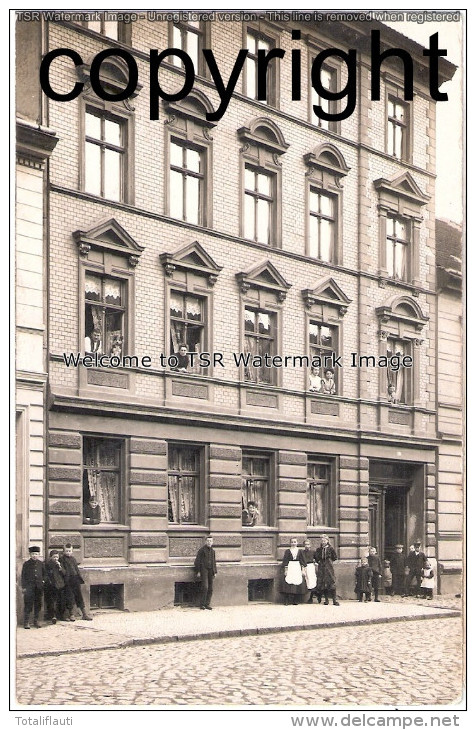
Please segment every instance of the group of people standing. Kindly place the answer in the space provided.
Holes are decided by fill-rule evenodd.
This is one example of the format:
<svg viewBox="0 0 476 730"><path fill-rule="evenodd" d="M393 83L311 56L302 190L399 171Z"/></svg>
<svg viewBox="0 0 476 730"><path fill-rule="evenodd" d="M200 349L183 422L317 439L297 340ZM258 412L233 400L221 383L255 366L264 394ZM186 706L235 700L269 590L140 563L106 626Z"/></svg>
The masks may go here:
<svg viewBox="0 0 476 730"><path fill-rule="evenodd" d="M294 605L298 605L298 599L310 592L307 602L312 603L315 595L319 604L324 597L324 605L328 605L331 598L334 606L339 606L336 596L336 583L333 564L337 559L337 555L327 536L323 534L320 546L312 552L310 540L305 539L303 549L298 548L298 542L296 538L291 539L289 548L285 551L282 562L283 574L283 584L282 589L285 605L289 605L290 601Z"/></svg>
<svg viewBox="0 0 476 730"><path fill-rule="evenodd" d="M74 612L74 604L81 610L83 620L93 620L86 612L81 586L84 582L74 555L72 544L66 543L61 553L57 549L52 549L49 554L49 559L44 562L40 559L40 549L37 545L29 548L30 558L22 565L21 581L24 603L24 629L30 629L30 615L33 610L33 624L34 628L40 628L39 616L42 607L43 595L46 603L45 620L55 624L57 620L70 621L75 621Z"/></svg>
<svg viewBox="0 0 476 730"><path fill-rule="evenodd" d="M40 560L40 547L34 546L29 548L30 557L22 566L21 581L24 598L24 629L30 629L30 615L33 609L33 625L40 629L39 616L44 595L46 607L45 619L55 625L57 620L74 621L74 603L81 610L83 620L92 620L86 611L81 586L84 582L75 558L72 545L67 542L61 553L54 548L50 551L48 560L44 563ZM396 545L390 561L385 560L383 567L375 547L369 547L368 554L361 559L355 571L355 592L359 601L370 601L373 591L374 601L379 602L379 589L382 578L386 594L408 596L413 590L415 595L432 599L435 577L431 564L421 549L421 541L415 541L406 557L403 553L403 544ZM319 547L312 551L310 539L305 539L303 548L298 548L298 539L292 538L282 560L282 590L285 605L297 605L308 592L307 603L312 603L315 595L319 604L328 605L330 598L335 606L340 606L336 596L336 582L334 567L337 555L327 536L322 534ZM214 579L218 570L212 536L208 536L204 544L198 551L194 564L194 571L200 583L200 608L210 610ZM255 504L250 502L246 511L250 524L256 515Z"/></svg>
<svg viewBox="0 0 476 730"><path fill-rule="evenodd" d="M382 562L375 547L369 546L366 555L362 557L355 571L355 592L359 601L371 602L373 593L375 603L380 601L379 592L382 587L387 595L413 596L432 599L435 582L435 572L431 563L421 549L421 543L418 539L410 547L408 555L403 554L403 544L396 545L391 558ZM304 594L310 593L306 603L312 603L315 595L319 604L324 598L324 605L328 605L331 598L334 605L339 605L336 596L336 581L333 564L337 559L337 555L327 536L323 534L319 547L313 552L309 538L305 540L303 548L299 548L297 538L291 539L289 548L285 551L282 563L283 573L282 591L285 605L302 603Z"/></svg>
<svg viewBox="0 0 476 730"><path fill-rule="evenodd" d="M396 544L390 560L384 560L383 565L375 547L370 547L367 556L362 557L355 571L355 591L359 601L369 602L373 591L374 601L379 602L379 588L382 584L387 595L413 596L432 599L435 585L435 573L431 563L421 549L421 543L418 539L410 547L408 555L403 554L403 544Z"/></svg>

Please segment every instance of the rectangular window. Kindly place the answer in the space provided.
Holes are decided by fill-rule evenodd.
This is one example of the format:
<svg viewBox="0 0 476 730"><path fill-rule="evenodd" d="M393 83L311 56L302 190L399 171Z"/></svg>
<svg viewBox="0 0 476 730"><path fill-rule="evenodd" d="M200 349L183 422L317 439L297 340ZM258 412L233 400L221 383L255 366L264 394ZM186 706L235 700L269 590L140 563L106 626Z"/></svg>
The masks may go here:
<svg viewBox="0 0 476 730"><path fill-rule="evenodd" d="M387 153L399 159L406 159L408 155L408 105L396 98L389 96L387 102Z"/></svg>
<svg viewBox="0 0 476 730"><path fill-rule="evenodd" d="M168 523L173 524L198 524L199 516L200 459L200 450L195 447L176 445L169 445L168 452Z"/></svg>
<svg viewBox="0 0 476 730"><path fill-rule="evenodd" d="M272 242L275 199L275 175L263 171L245 164L245 192L244 227L244 238L268 245Z"/></svg>
<svg viewBox="0 0 476 730"><path fill-rule="evenodd" d="M393 217L388 217L386 223L386 250L387 270L389 277L399 280L407 280L407 266L410 240L409 235L409 223Z"/></svg>
<svg viewBox="0 0 476 730"><path fill-rule="evenodd" d="M405 368L401 366L397 368L398 363L395 358L392 364L389 359L393 356L399 356L400 362L404 356L411 356L411 342L394 338L387 339L387 357L389 363L387 369L387 380L389 400L394 403L411 404L412 394L411 382L413 368Z"/></svg>
<svg viewBox="0 0 476 730"><path fill-rule="evenodd" d="M319 364L311 368L309 379L310 381L309 390L313 392L317 392L329 395L335 395L338 391L338 368L332 368L333 356L338 357L338 329L315 321L309 321L309 349L311 358L320 358Z"/></svg>
<svg viewBox="0 0 476 730"><path fill-rule="evenodd" d="M250 453L244 453L242 460L242 509L245 510L250 502L254 502L257 510L256 525L269 525L270 521L270 515L269 511L270 501L270 458L268 454Z"/></svg>
<svg viewBox="0 0 476 730"><path fill-rule="evenodd" d="M330 463L316 459L309 459L307 465L307 502L308 526L323 526L332 524L331 503L330 497L331 483L331 472Z"/></svg>
<svg viewBox="0 0 476 730"><path fill-rule="evenodd" d="M117 20L106 20L104 16L100 20L86 21L86 27L107 37L116 40L121 40L119 28L120 24Z"/></svg>
<svg viewBox="0 0 476 730"><path fill-rule="evenodd" d="M171 291L170 298L170 354L178 354L181 345L185 345L188 353L199 353L204 350L205 338L205 300L200 297L176 291ZM204 371L198 366L198 358L194 358L193 367L190 363L190 359L187 354L187 372L199 374Z"/></svg>
<svg viewBox="0 0 476 730"><path fill-rule="evenodd" d="M188 146L173 138L170 144L170 213L171 217L191 223L198 224L203 224L205 163L205 157L202 150Z"/></svg>
<svg viewBox="0 0 476 730"><path fill-rule="evenodd" d="M275 45L274 41L249 28L246 35L246 48L248 52L245 65L245 75L244 92L247 97L257 100L258 96L258 50L268 53ZM277 69L276 64L278 60L274 59L266 66L266 99L259 99L262 103L275 105L276 101L276 91Z"/></svg>
<svg viewBox="0 0 476 730"><path fill-rule="evenodd" d="M271 357L276 354L276 315L277 314L245 307L245 318L244 322L245 338L245 353L250 355L249 363L245 367L245 380L257 383L275 384L275 369L268 367L264 364L264 359L266 355ZM253 360L257 356L261 357L260 364L252 364Z"/></svg>
<svg viewBox="0 0 476 730"><path fill-rule="evenodd" d="M120 522L122 510L121 497L121 482L122 442L118 440L101 438L83 437L83 524L116 523Z"/></svg>
<svg viewBox="0 0 476 730"><path fill-rule="evenodd" d="M110 277L99 276L87 271L85 278L85 340L84 347L85 353L96 353L121 357L126 352L126 344L124 340L126 303L125 283Z"/></svg>
<svg viewBox="0 0 476 730"><path fill-rule="evenodd" d="M84 188L86 192L111 200L119 201L124 199L125 150L125 121L97 110L87 107L85 115L85 151Z"/></svg>
<svg viewBox="0 0 476 730"><path fill-rule="evenodd" d="M312 187L310 191L310 198L309 211L310 219L309 223L310 227L310 241L309 252L311 257L330 263L334 260L336 220L336 198Z"/></svg>
<svg viewBox="0 0 476 730"><path fill-rule="evenodd" d="M183 21L172 25L172 47L183 50L191 58L196 73L199 74L203 73L202 57L201 53L203 45L203 28L200 21ZM178 56L172 56L173 64L178 67L182 67L182 62Z"/></svg>
<svg viewBox="0 0 476 730"><path fill-rule="evenodd" d="M333 114L337 113L336 102L320 96L311 84L311 122L320 128L333 131L337 131L337 122L332 122L321 118L315 114L313 106L320 106L325 113L329 114ZM320 80L323 87L334 94L337 90L337 69L323 66L320 73Z"/></svg>

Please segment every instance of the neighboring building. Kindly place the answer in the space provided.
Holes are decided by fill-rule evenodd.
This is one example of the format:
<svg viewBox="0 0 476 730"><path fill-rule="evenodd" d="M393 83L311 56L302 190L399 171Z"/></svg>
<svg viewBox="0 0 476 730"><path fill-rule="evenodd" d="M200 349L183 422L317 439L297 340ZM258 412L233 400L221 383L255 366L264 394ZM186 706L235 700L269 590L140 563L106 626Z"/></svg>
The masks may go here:
<svg viewBox="0 0 476 730"><path fill-rule="evenodd" d="M193 599L193 558L208 531L214 535L219 567L215 602L225 604L279 596L279 562L291 536L316 542L326 532L338 551L339 594L352 597L355 562L369 542L387 556L398 541L408 545L419 536L430 556L438 559L449 530L438 523L438 507L449 512L447 501L437 501L438 438L436 389L437 289L435 258L435 104L427 94L428 67L419 45L378 23L385 46L406 48L415 58L414 103L404 102L400 60L388 60L381 69L381 101L370 101L369 23L273 23L257 22L170 23L139 21L132 24L41 22L42 53L59 48L75 49L85 62L76 72L71 60L62 57L51 65L51 87L66 94L80 78L86 83L81 97L65 103L42 98L41 123L54 130L59 140L48 164L44 203L48 249L48 406L44 550L70 540L80 553L91 606L116 606L138 611ZM291 49L300 47L303 73L317 53L328 46L359 50L357 109L343 122L321 122L311 111L317 100L303 80L302 101L291 101ZM192 92L183 101L160 103L160 120L149 120L148 49L173 46L198 54L198 75ZM127 102L100 101L88 82L93 57L107 47L131 51L139 68L138 94ZM222 77L228 79L240 48L251 51L227 111L217 124L204 116L220 104L216 88L201 66L201 47L213 48ZM234 363L233 352L277 356L314 356L343 358L326 376L326 362L314 372L298 363L279 368ZM270 63L266 103L256 101L256 47L285 49L285 59ZM64 354L138 356L138 365L115 368L65 366ZM111 56L102 65L105 88L114 95L128 84L124 60ZM348 67L338 57L328 58L322 80L331 90L345 87ZM160 84L169 91L183 84L183 71L172 56L161 68ZM190 353L223 353L223 363L177 358L176 365L159 360L178 352L182 342ZM354 367L357 356L392 357L391 367ZM258 505L257 525L242 525L242 513L250 500ZM439 83L451 78L456 67L440 58ZM39 537L24 523L19 539ZM413 358L413 368L396 367L405 355ZM302 29L303 41L291 39L291 28Z"/></svg>
<svg viewBox="0 0 476 730"><path fill-rule="evenodd" d="M463 360L464 348L463 335L462 266L462 228L455 223L436 219L437 307L438 339L437 379L438 431L440 442L438 453L438 503L437 507L438 521L438 551L440 586L442 592L461 592L462 586L463 544L463 515L464 511L463 490Z"/></svg>
<svg viewBox="0 0 476 730"><path fill-rule="evenodd" d="M15 276L16 292L16 371L15 375L16 399L15 422L16 454L16 523L18 534L16 549L17 569L29 557L28 548L32 543L43 547L45 540L45 512L46 502L45 479L45 421L45 393L47 376L46 327L47 318L45 297L47 232L44 222L46 211L44 191L44 176L45 166L58 140L54 132L39 123L42 117L39 86L26 83L32 68L38 67L41 34L39 24L29 29L26 24L19 24L17 38L25 52L18 56L16 71L17 90L16 105L16 238Z"/></svg>

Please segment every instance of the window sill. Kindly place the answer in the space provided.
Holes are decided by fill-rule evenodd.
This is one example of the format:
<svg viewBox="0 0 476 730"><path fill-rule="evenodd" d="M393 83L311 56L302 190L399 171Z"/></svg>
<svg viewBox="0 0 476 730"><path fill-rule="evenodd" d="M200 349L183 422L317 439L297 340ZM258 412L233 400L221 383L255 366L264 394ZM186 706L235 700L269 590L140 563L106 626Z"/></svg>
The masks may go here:
<svg viewBox="0 0 476 730"><path fill-rule="evenodd" d="M251 533L256 534L257 532L270 533L277 533L279 528L271 526L260 525L258 526L242 526L241 530L243 534L247 534Z"/></svg>
<svg viewBox="0 0 476 730"><path fill-rule="evenodd" d="M306 533L311 533L316 535L321 534L325 534L329 533L334 534L338 534L340 530L336 527L320 526L307 526Z"/></svg>
<svg viewBox="0 0 476 730"><path fill-rule="evenodd" d="M118 531L125 532L131 532L131 527L127 525L116 523L105 523L93 524L83 523L80 529L82 530L96 532L114 532Z"/></svg>
<svg viewBox="0 0 476 730"><path fill-rule="evenodd" d="M167 532L203 532L210 533L210 528L204 525L186 524L188 525L182 524L184 525L176 524L169 524L167 527Z"/></svg>

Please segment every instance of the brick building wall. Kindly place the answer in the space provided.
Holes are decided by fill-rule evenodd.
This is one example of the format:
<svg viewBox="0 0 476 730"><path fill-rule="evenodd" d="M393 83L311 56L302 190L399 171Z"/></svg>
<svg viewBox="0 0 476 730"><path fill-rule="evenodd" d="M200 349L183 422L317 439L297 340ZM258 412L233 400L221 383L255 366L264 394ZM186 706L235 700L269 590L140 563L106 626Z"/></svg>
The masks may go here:
<svg viewBox="0 0 476 730"><path fill-rule="evenodd" d="M355 562L369 541L381 540L382 552L391 548L368 521L376 493L381 503L386 489L397 496L398 486L370 476L380 464L401 465L406 475L405 541L420 537L435 557L434 500L430 476L435 462L435 284L433 202L435 165L434 104L417 80L418 94L410 108L411 154L408 163L386 154L386 92L389 84L402 84L397 66L382 78L382 101L371 101L368 57L362 49L356 111L333 131L319 128L311 116L307 81L311 56L330 44L346 50L345 32L337 26L332 35L320 35L317 26L307 27L312 42L292 40L289 25L259 25L287 54L278 66L279 96L276 106L246 98L241 80L223 118L200 139L208 151L206 226L185 223L169 216L167 197L170 134L175 136L182 114L161 104L159 121L149 119L148 51L170 46L167 22L131 24L131 49L139 69L140 93L128 104L114 103L108 113L122 113L133 131L127 204L83 192L84 99L47 103L48 122L60 138L49 168L49 372L50 384L47 546L71 539L82 555L88 583L124 585L121 601L131 609L164 605L174 600L174 584L190 581L192 557L210 529L224 573L216 598L225 604L247 600L249 581L273 581L269 596L278 594L279 562L291 535L310 536L314 546L323 532L329 533L339 553L339 592L351 596ZM273 311L277 325L276 355L309 355L308 325L324 313L335 325L344 367L336 370L337 395L309 393L307 367L282 368L273 385L247 383L231 355L244 349L243 315L245 306ZM64 366L63 353L82 351L84 335L84 276L89 272L115 272L127 285L127 354L151 357L152 367L105 371ZM248 149L242 128L254 129L258 117L280 148L271 162L280 186L278 248L243 239L242 175ZM216 366L203 375L175 374L159 364L160 353L170 354L169 295L186 287L208 301L207 344L225 355L225 367ZM105 438L121 444L121 502L119 523L83 524L84 440ZM196 524L171 525L167 492L171 450L176 443L189 445L200 453L200 503ZM307 227L309 185L326 187L330 178L340 199L337 261L329 263L309 257ZM351 354L384 355L388 334L404 333L419 364L412 370L411 397L406 404L389 403L385 370L350 366ZM408 283L382 274L382 211L389 201L412 221L412 277ZM266 525L247 529L241 525L243 460L257 452L269 458L269 518ZM48 48L69 47L80 53L86 64L102 49L119 45L99 34L69 23L48 23ZM321 459L332 472L328 524L308 526L308 460ZM228 78L243 40L243 24L215 22L206 30L223 78ZM51 65L51 87L65 94L78 79L71 61L60 58ZM291 101L291 50L300 47L303 61L303 92L301 101ZM215 109L220 97L209 78L197 77L194 89ZM160 78L162 88L172 90L184 81L182 71L164 63ZM143 567L152 568L161 586L149 592L151 581ZM194 242L195 267L181 252ZM338 69L342 87L348 76L343 62ZM166 253L174 264L169 271L164 264ZM114 236L123 242L109 245Z"/></svg>

